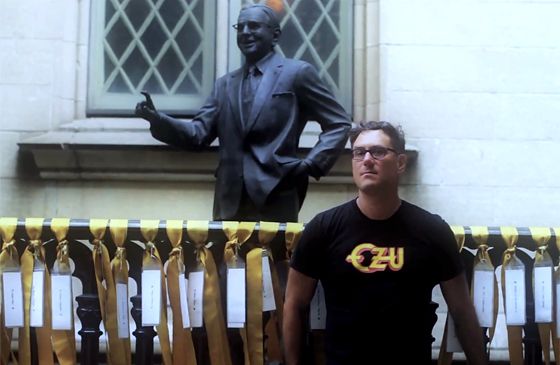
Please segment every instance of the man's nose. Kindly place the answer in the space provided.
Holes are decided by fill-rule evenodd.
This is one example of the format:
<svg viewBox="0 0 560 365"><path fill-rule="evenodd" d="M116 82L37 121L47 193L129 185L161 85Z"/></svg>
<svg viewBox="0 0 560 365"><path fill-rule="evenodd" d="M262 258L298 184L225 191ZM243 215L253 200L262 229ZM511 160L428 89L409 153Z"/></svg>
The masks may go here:
<svg viewBox="0 0 560 365"><path fill-rule="evenodd" d="M376 160L373 156L371 152L370 151L366 151L364 155L364 161L370 161L372 162Z"/></svg>
<svg viewBox="0 0 560 365"><path fill-rule="evenodd" d="M241 26L241 28L240 32L243 34L247 34L251 33L249 26L249 24L245 23L244 22Z"/></svg>

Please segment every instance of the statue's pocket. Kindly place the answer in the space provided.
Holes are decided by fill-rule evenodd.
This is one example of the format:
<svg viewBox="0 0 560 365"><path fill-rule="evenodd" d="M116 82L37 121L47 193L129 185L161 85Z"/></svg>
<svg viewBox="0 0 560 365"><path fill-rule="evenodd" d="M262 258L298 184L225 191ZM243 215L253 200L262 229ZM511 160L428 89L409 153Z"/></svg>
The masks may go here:
<svg viewBox="0 0 560 365"><path fill-rule="evenodd" d="M274 98L287 97L291 97L295 94L291 91L286 91L284 92L277 92L272 94L273 99Z"/></svg>

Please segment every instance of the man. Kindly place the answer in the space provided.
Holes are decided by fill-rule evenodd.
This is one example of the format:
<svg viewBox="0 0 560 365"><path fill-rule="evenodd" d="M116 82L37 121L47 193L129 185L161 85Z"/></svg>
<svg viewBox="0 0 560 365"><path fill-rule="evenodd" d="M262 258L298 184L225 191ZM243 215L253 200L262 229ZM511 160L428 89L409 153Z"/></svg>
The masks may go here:
<svg viewBox="0 0 560 365"><path fill-rule="evenodd" d="M149 121L152 135L157 139L174 146L187 149L197 149L209 145L215 138L219 138L219 165L216 172L216 183L214 201L214 220L248 220L297 221L298 214L305 197L309 176L318 179L329 171L344 146L350 126L349 118L310 64L301 61L286 59L275 53L273 48L277 43L281 32L276 13L266 5L252 5L242 9L234 27L237 31L237 43L246 60L245 66L218 79L212 93L203 107L191 122L177 120L157 111L147 102L140 102L136 108L136 114ZM308 120L315 120L320 124L322 131L318 142L303 160L298 158L296 154L301 133Z"/></svg>
<svg viewBox="0 0 560 365"><path fill-rule="evenodd" d="M366 364L431 364L431 331L436 319L431 300L432 288L439 283L456 326L459 338L470 364L484 364L485 358L481 330L470 298L454 235L447 224L438 216L400 199L398 192L398 182L406 167L405 143L403 131L385 122L370 122L361 124L350 132L353 158L352 165L353 177L359 193L356 199L319 214L309 222L293 255L289 274L285 301L283 326L287 365L298 364L299 345L302 337L302 322L318 281L323 284L327 309L326 345L327 365Z"/></svg>

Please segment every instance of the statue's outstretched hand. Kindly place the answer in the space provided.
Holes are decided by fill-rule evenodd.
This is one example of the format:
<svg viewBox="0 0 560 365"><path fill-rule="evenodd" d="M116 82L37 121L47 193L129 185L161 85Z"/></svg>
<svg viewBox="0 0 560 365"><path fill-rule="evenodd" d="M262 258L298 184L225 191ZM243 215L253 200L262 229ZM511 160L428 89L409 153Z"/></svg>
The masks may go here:
<svg viewBox="0 0 560 365"><path fill-rule="evenodd" d="M145 96L146 100L141 102L137 103L135 110L135 114L140 117L150 122L156 122L158 119L158 114L149 93L145 91L140 92Z"/></svg>

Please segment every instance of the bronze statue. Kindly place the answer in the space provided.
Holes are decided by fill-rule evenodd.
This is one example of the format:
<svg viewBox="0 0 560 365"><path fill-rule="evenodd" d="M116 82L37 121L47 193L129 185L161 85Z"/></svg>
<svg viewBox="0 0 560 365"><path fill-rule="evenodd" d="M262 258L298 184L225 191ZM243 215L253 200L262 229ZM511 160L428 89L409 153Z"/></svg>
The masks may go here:
<svg viewBox="0 0 560 365"><path fill-rule="evenodd" d="M149 99L136 105L136 114L150 122L150 131L155 138L168 144L186 149L198 149L209 145L214 139L219 138L219 164L217 168L213 216L214 220L296 221L307 190L309 176L318 179L329 171L345 144L350 126L350 118L309 63L284 58L273 51L281 33L277 14L268 6L257 4L243 8L234 27L237 32L237 45L245 57L245 64L240 68L218 79L211 94L202 108L190 122L176 119L157 111ZM302 160L296 154L301 133L308 120L318 121L322 130L318 142Z"/></svg>

